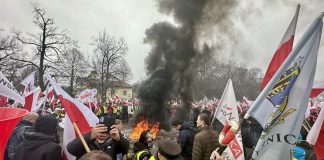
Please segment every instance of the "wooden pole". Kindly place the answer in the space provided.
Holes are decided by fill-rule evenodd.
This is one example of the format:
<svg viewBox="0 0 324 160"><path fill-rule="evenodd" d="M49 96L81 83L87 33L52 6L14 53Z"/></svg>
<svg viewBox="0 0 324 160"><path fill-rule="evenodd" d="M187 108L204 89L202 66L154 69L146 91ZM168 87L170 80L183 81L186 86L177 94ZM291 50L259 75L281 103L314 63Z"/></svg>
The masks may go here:
<svg viewBox="0 0 324 160"><path fill-rule="evenodd" d="M90 150L85 140L78 127L76 123L74 122L73 121L73 125L82 143L86 151L86 152L90 152Z"/></svg>
<svg viewBox="0 0 324 160"><path fill-rule="evenodd" d="M304 123L302 125L307 132L309 132L308 126L307 128Z"/></svg>
<svg viewBox="0 0 324 160"><path fill-rule="evenodd" d="M311 129L311 127L307 120L305 118L304 121L308 128Z"/></svg>

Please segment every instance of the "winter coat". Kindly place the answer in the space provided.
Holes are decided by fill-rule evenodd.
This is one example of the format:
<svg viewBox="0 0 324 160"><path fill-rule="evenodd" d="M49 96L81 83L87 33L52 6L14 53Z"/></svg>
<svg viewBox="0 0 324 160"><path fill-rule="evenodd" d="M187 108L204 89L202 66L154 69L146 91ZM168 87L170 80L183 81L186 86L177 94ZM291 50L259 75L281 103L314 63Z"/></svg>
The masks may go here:
<svg viewBox="0 0 324 160"><path fill-rule="evenodd" d="M24 134L24 133L26 130L30 130L33 131L33 124L30 122L26 120L21 120L12 133L10 139L8 141L6 149L8 154L5 156L8 156L8 159L12 159L17 147L18 147L21 142L25 139Z"/></svg>
<svg viewBox="0 0 324 160"><path fill-rule="evenodd" d="M205 127L200 132L195 135L193 145L192 156L192 160L209 160L212 152L217 148L221 146L218 141L218 134L214 131Z"/></svg>
<svg viewBox="0 0 324 160"><path fill-rule="evenodd" d="M126 154L129 148L129 141L121 135L120 134L120 139L118 142L110 138L105 141L104 143L100 144L95 140L91 140L90 137L90 132L83 136L88 145L90 150L100 150L111 156L113 160L114 160L118 159L116 157L117 154L121 153L124 155ZM72 141L67 145L67 149L69 153L79 158L86 153L86 150L85 150L81 141L79 138L76 138L76 139Z"/></svg>
<svg viewBox="0 0 324 160"><path fill-rule="evenodd" d="M59 141L55 135L49 135L38 132L26 132L25 135L25 140L17 147L16 152L14 156L14 160L61 160L61 152L62 150L60 144L59 146Z"/></svg>
<svg viewBox="0 0 324 160"><path fill-rule="evenodd" d="M193 127L187 122L185 122L181 125L179 133L178 142L182 149L181 155L182 157L187 159L191 159L192 154L192 150L193 144L195 133Z"/></svg>

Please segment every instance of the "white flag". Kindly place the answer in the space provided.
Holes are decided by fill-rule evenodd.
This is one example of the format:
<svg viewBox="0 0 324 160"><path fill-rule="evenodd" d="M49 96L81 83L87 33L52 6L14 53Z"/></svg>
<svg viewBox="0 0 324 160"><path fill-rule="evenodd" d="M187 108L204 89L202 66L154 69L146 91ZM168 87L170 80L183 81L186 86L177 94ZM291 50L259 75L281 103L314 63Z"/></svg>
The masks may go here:
<svg viewBox="0 0 324 160"><path fill-rule="evenodd" d="M8 80L0 70L0 95L7 97L16 101L22 104L23 106L25 102L25 100L24 99L15 88Z"/></svg>
<svg viewBox="0 0 324 160"><path fill-rule="evenodd" d="M29 94L27 93L30 92L33 88L34 90L35 85L34 87L35 83L35 72L37 71L34 71L32 72L21 82L20 83L25 86L25 87L23 95Z"/></svg>
<svg viewBox="0 0 324 160"><path fill-rule="evenodd" d="M322 31L322 15L316 19L308 29L285 61L256 100L248 111L245 117L246 119L250 115L259 120L265 122L264 129L253 154L252 159L273 159L284 160L291 159L291 152L295 145L300 131L306 110L309 96L313 84L316 67L317 57ZM273 108L273 112L262 114L268 108Z"/></svg>
<svg viewBox="0 0 324 160"><path fill-rule="evenodd" d="M216 118L224 125L226 124L224 123L230 123L230 121L234 121L238 123L239 123L239 117L237 108L237 104L233 87L231 79L229 79L224 91L217 110L216 114ZM244 154L242 142L241 132L239 131L235 136L235 137L225 150L224 152L225 156L225 159L232 160L244 160Z"/></svg>

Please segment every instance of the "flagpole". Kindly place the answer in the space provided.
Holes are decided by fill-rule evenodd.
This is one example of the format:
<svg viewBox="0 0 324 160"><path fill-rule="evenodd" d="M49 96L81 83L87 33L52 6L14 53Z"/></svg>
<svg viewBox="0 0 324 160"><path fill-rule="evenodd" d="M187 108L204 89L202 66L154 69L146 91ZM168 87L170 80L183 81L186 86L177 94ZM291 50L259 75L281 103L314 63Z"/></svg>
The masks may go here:
<svg viewBox="0 0 324 160"><path fill-rule="evenodd" d="M73 124L73 125L78 135L78 136L80 139L86 151L86 152L90 152L90 150L87 143L86 142L84 138L77 125L74 121Z"/></svg>
<svg viewBox="0 0 324 160"><path fill-rule="evenodd" d="M291 52L286 59L282 64L274 75L263 90L255 101L251 106L247 113L245 114L244 119L248 119L249 118L251 113L255 111L261 104L264 100L268 94L273 88L273 87L279 79L281 75L282 75L298 54L302 48L304 46L300 44L305 44L307 41L313 34L316 28L316 26L320 24L324 13L322 13L311 25L309 28L311 28L306 31L301 39L296 46Z"/></svg>
<svg viewBox="0 0 324 160"><path fill-rule="evenodd" d="M311 37L312 35L316 33L317 29L318 26L322 27L322 18L324 15L324 13L321 13L319 17L316 18L312 24L308 28L295 48L280 67L268 84L267 84L265 88L258 97L255 102L258 102L253 104L251 107L243 118L248 119L252 110L258 108L255 106L259 106L263 100L264 100L275 84L275 82L279 80L280 77L284 72L289 65L295 58L299 53L304 46ZM266 141L265 136L270 132L268 127L264 128L258 141L254 151L253 152L252 159L256 159L257 158L259 153L263 146L258 144L262 144ZM268 119L266 124L270 124L274 117L270 116ZM277 110L275 107L273 111ZM268 85L271 84L273 85ZM263 98L258 98L261 97Z"/></svg>

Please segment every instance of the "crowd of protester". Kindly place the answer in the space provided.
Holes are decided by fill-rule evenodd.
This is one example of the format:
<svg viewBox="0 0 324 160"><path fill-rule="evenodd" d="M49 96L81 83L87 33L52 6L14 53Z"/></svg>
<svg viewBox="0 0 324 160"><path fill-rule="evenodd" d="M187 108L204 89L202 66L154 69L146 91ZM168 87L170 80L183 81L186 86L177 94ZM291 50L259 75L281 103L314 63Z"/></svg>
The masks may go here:
<svg viewBox="0 0 324 160"><path fill-rule="evenodd" d="M211 123L213 112L207 108L203 109L195 106L191 112L190 121L182 121L173 118L172 125L178 132L177 141L166 138L155 140L150 130L146 130L141 133L139 139L135 142L127 138L127 134L123 130L122 123L129 120L129 106L127 101L113 102L107 101L92 111L99 117L105 116L115 118L115 124L108 128L103 124L98 124L93 127L91 131L83 135L83 137L91 152L87 152L79 137L67 144L67 151L78 159L85 160L91 159L114 160L130 159L135 160L166 160L170 159L193 160L220 160L224 159L224 151L226 147L220 144L218 139L220 130L223 126L217 121L212 126ZM58 160L62 159L62 148L58 134L58 124L64 117L65 112L63 106L58 102L54 107L47 104L36 113L31 111L21 120L12 133L5 150L5 160ZM245 120L241 122L241 133L243 138L244 158L249 159L263 129L254 121ZM305 130L301 130L300 142L296 145L306 151L304 156L308 159L316 159L312 152L312 148L305 142L306 134ZM306 120L311 123L315 117L311 116ZM316 113L320 112L316 109ZM242 111L241 115L245 114Z"/></svg>

